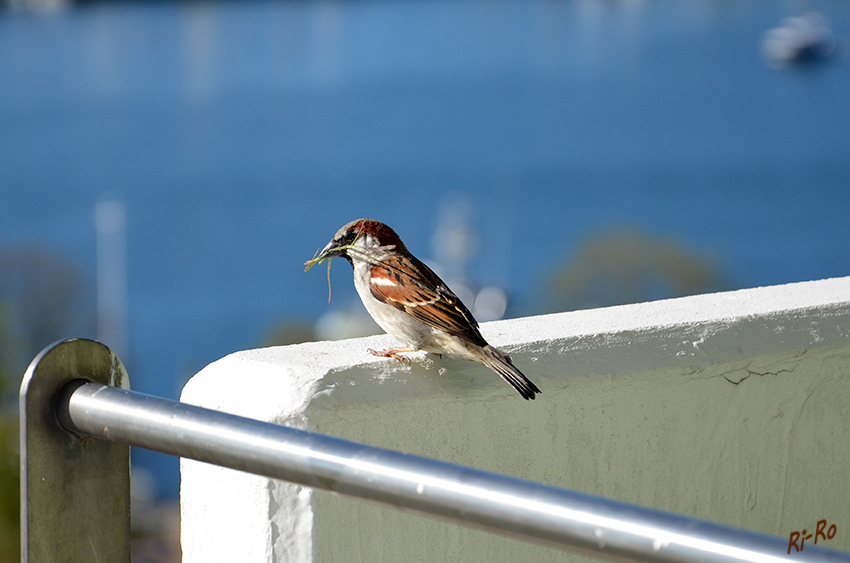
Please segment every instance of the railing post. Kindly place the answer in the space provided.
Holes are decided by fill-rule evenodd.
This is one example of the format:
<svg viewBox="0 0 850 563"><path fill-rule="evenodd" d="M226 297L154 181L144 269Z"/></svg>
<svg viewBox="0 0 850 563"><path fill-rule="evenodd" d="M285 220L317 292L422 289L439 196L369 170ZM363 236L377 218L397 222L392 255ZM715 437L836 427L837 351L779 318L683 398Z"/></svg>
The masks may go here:
<svg viewBox="0 0 850 563"><path fill-rule="evenodd" d="M127 374L119 358L106 346L92 340L72 339L50 345L37 355L25 373L20 392L21 508L22 563L63 562L130 562L130 461L129 446L80 436L65 429L59 422L56 412L57 398L64 387L72 381L80 379L117 387L129 388Z"/></svg>

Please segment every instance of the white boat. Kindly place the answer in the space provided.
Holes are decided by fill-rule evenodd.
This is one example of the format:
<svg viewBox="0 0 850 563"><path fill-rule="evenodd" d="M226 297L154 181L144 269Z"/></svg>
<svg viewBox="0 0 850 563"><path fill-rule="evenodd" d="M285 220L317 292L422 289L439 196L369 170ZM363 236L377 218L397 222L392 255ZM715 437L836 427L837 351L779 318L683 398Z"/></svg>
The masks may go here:
<svg viewBox="0 0 850 563"><path fill-rule="evenodd" d="M820 61L829 58L835 52L836 40L827 20L823 15L817 12L812 12L802 16L786 18L781 26L768 30L765 34L762 41L762 52L771 64L779 66Z"/></svg>

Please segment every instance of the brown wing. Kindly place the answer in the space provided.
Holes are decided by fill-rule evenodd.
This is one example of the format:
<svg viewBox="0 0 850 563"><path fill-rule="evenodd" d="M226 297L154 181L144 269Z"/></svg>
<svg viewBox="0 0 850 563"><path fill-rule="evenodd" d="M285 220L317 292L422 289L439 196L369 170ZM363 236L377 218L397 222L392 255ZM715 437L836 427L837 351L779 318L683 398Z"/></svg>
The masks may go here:
<svg viewBox="0 0 850 563"><path fill-rule="evenodd" d="M370 285L372 295L378 300L391 305L428 325L456 336L462 336L481 346L487 345L478 329L478 323L463 303L429 267L411 255L398 255L394 254L386 257L372 267Z"/></svg>

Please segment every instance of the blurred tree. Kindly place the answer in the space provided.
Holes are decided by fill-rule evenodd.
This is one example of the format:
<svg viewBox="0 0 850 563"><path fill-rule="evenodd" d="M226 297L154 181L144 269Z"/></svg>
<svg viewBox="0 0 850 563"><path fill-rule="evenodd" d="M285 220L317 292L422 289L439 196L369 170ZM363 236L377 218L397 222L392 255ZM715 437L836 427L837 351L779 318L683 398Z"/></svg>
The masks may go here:
<svg viewBox="0 0 850 563"><path fill-rule="evenodd" d="M2 404L2 398L7 396L13 388L12 378L9 374L12 362L11 358L14 354L13 350L14 340L8 313L8 306L0 299L0 404Z"/></svg>
<svg viewBox="0 0 850 563"><path fill-rule="evenodd" d="M312 341L316 340L315 332L311 323L304 321L289 321L274 326L262 340L261 346L265 347L274 346L281 346Z"/></svg>
<svg viewBox="0 0 850 563"><path fill-rule="evenodd" d="M717 263L710 257L688 249L672 238L656 238L635 229L622 228L587 239L578 246L575 256L560 267L546 280L546 292L549 310L558 311L582 309L647 301L723 290L729 287Z"/></svg>
<svg viewBox="0 0 850 563"><path fill-rule="evenodd" d="M19 478L18 431L17 417L11 408L0 408L0 561L14 561L20 557L19 504L19 493L20 489ZM10 396L12 377L5 369L0 356L0 390L5 396ZM5 305L0 301L0 342L5 342L9 329L9 323ZM4 348L0 348L1 354Z"/></svg>
<svg viewBox="0 0 850 563"><path fill-rule="evenodd" d="M20 486L19 480L18 429L17 418L8 412L4 411L0 413L0 561L14 561L20 559L20 537L19 520L20 516L19 499Z"/></svg>
<svg viewBox="0 0 850 563"><path fill-rule="evenodd" d="M10 382L13 390L31 359L45 346L63 337L79 336L93 333L93 307L86 302L81 275L75 265L60 257L35 246L29 246L17 249L0 248L0 336L0 371L17 380L11 382L7 380L1 390L8 393Z"/></svg>

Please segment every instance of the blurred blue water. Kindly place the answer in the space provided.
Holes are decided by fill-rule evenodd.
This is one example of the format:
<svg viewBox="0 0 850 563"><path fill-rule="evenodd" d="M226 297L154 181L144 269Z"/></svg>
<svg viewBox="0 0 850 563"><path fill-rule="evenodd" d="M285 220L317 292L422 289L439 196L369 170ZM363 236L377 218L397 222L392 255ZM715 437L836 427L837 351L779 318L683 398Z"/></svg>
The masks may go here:
<svg viewBox="0 0 850 563"><path fill-rule="evenodd" d="M134 389L176 398L185 379L207 363L235 350L256 346L273 323L289 319L314 319L329 307L323 273L302 274L303 264L345 221L368 215L393 224L410 247L425 257L440 205L459 192L472 200L484 248L471 266L478 282L502 284L513 292L516 313L536 312L539 279L587 235L624 224L681 239L689 246L717 255L737 286L756 286L850 274L850 66L845 49L834 61L812 68L782 71L767 68L758 51L761 34L797 9L822 9L840 35L850 30L850 4L841 1L811 3L666 1L648 3L570 2L496 2L471 0L438 2L91 4L47 17L0 11L0 243L38 242L79 262L94 280L93 204L104 190L119 192L128 205L130 372ZM165 494L176 492L175 464L142 452L137 460L161 473ZM334 267L334 303L343 304L354 298L346 265Z"/></svg>

